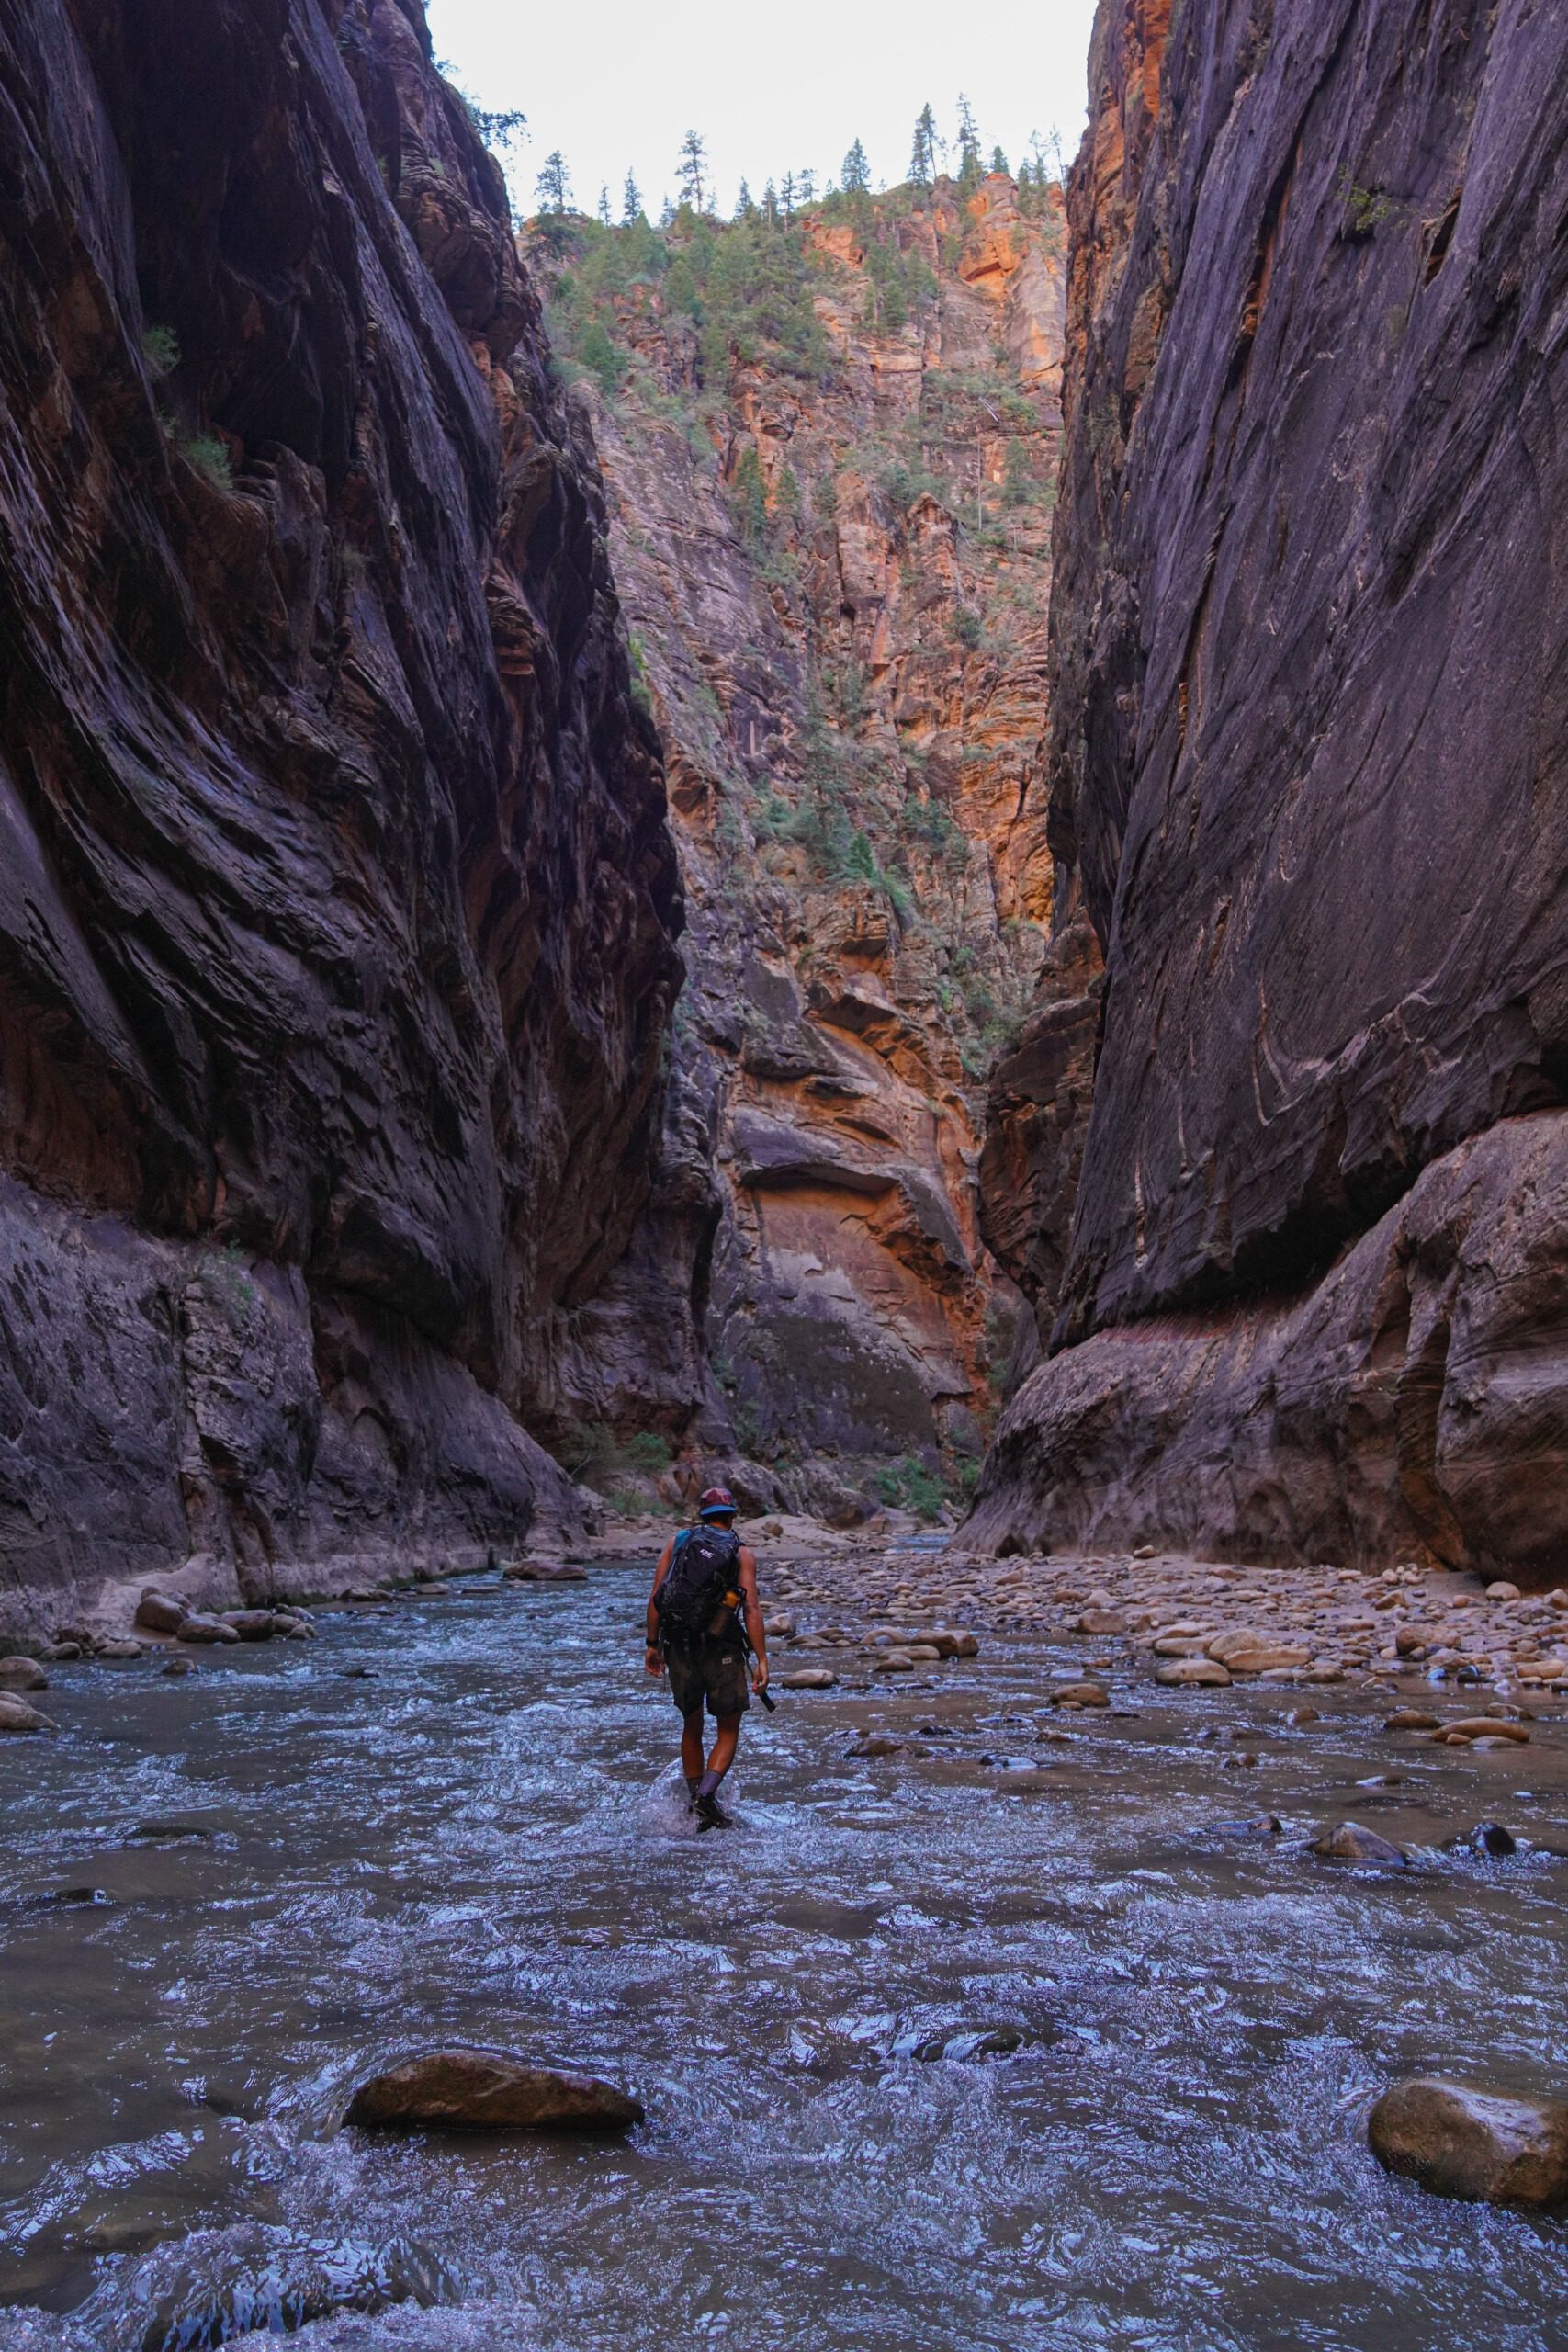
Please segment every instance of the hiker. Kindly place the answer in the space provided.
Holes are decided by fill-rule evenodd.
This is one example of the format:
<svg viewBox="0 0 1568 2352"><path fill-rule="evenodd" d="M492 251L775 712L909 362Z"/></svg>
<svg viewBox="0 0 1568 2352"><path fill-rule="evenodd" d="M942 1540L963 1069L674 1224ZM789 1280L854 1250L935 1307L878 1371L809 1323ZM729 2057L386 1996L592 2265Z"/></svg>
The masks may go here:
<svg viewBox="0 0 1568 2352"><path fill-rule="evenodd" d="M757 1589L755 1558L734 1533L735 1500L727 1489L715 1487L701 1495L697 1527L682 1531L666 1546L658 1564L647 1611L646 1671L655 1677L668 1670L672 1698L682 1717L682 1760L690 1802L703 1829L730 1826L730 1818L717 1804L717 1791L735 1757L742 1714L749 1707L746 1650L753 1652L750 1688L761 1694L768 1681L765 1637ZM702 1736L705 1701L716 1724L716 1737L705 1765Z"/></svg>

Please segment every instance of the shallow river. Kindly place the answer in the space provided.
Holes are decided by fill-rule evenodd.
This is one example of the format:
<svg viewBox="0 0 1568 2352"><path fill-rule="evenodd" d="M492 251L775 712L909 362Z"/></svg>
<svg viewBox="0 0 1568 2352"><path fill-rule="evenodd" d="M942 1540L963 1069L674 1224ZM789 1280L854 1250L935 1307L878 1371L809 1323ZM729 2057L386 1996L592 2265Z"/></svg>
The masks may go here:
<svg viewBox="0 0 1568 2352"><path fill-rule="evenodd" d="M0 1745L0 2302L72 2313L85 2343L113 2352L217 2344L236 2321L333 2295L412 2298L388 2317L329 2327L332 2343L572 2352L715 2346L743 2352L1080 2352L1080 2347L1329 2346L1401 2352L1560 2348L1568 2225L1449 2203L1383 2176L1364 2149L1365 2107L1390 2072L1426 2065L1551 2088L1568 2082L1567 1861L1543 1850L1493 1863L1440 1850L1447 1837L1488 1814L1568 1853L1567 1724L1539 1724L1529 1749L1465 1753L1385 1737L1380 1701L1336 1689L1312 1733L1286 1729L1287 1691L1119 1692L1115 1713L1073 1718L1068 1745L1040 1740L1046 1675L1076 1658L998 1639L916 1687L783 1694L776 1716L748 1719L732 1833L693 1836L669 1781L674 1713L637 1670L642 1578L609 1567L577 1588L497 1589L321 1616L319 1640L230 1651L172 1680L155 1660L52 1669L60 1736ZM375 2137L333 2127L355 2072L390 2045L455 2036L603 2071L640 2092L649 2119L626 2143ZM1301 1840L1348 1812L1411 1847L1416 1867L1392 1876L1317 1862ZM925 1753L850 1758L867 1729L918 1736ZM1272 1840L1225 1828L1268 1807L1285 1822ZM1214 1735L1253 1725L1256 1770Z"/></svg>

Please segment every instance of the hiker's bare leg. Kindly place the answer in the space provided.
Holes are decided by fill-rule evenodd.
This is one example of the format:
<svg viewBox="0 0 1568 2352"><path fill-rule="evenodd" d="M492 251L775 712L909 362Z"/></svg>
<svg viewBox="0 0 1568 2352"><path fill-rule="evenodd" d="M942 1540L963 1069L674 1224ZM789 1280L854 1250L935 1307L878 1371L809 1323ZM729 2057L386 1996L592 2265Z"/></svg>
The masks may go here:
<svg viewBox="0 0 1568 2352"><path fill-rule="evenodd" d="M703 1735L703 1709L700 1702L696 1709L683 1717L681 1750L682 1771L689 1783L694 1784L704 1770Z"/></svg>
<svg viewBox="0 0 1568 2352"><path fill-rule="evenodd" d="M707 1770L720 1780L728 1771L736 1755L740 1727L740 1715L736 1713L716 1718L716 1736L707 1760Z"/></svg>

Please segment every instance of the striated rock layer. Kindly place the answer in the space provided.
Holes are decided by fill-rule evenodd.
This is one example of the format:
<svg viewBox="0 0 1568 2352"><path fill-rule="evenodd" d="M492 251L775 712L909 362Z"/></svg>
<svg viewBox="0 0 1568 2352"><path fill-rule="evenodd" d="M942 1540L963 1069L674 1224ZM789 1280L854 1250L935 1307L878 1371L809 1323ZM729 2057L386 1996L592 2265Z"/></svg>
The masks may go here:
<svg viewBox="0 0 1568 2352"><path fill-rule="evenodd" d="M546 372L537 306L513 253L499 174L435 74L418 0L41 0L0 24L0 1605L208 1552L247 1589L389 1543L446 1548L514 1535L569 1490L513 1416L530 1409L543 1332L591 1297L641 1213L681 906L655 737L628 694L591 448Z"/></svg>
<svg viewBox="0 0 1568 2352"><path fill-rule="evenodd" d="M1039 764L1066 247L1059 210L1024 211L1013 180L998 172L967 193L953 183L808 212L795 227L678 225L663 244L677 261L705 239L716 290L742 274L799 286L795 349L780 346L760 298L726 341L717 291L702 334L677 306L678 270L609 277L618 243L638 256L637 233L539 223L536 251L562 278L559 341L592 351L584 325L612 333L625 359L616 381L580 381L609 486L613 568L668 757L672 816L692 918L660 1182L642 1234L595 1311L594 1344L557 1357L561 1415L665 1428L698 1455L714 1451L755 1500L850 1510L874 1465L903 1456L957 1484L976 1461L1021 1302L998 1274L976 1222L976 1174L986 1070L1027 999L1051 905ZM596 267L610 282L589 317L582 289Z"/></svg>
<svg viewBox="0 0 1568 2352"><path fill-rule="evenodd" d="M998 1088L987 1225L1060 1348L1010 1410L978 1521L998 1540L1167 1541L1271 1557L1302 1544L1352 1557L1408 1551L1553 1577L1567 1565L1553 1493L1568 1430L1568 1331L1559 1247L1568 969L1568 446L1558 427L1568 391L1568 19L1561 9L1398 0L1191 1L1102 6L1091 64L1092 128L1073 176L1065 454L1053 619L1052 832L1061 923L1087 918L1104 962L1070 955ZM1081 1154L1069 1237L1028 1196ZM1093 987L1100 1040L1088 1113L1087 996Z"/></svg>

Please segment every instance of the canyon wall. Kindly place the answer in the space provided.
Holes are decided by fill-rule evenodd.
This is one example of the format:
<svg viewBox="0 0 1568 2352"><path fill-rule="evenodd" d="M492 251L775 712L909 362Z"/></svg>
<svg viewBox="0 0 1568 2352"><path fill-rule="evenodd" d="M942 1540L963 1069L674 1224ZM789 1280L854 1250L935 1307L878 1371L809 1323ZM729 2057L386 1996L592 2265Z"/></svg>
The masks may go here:
<svg viewBox="0 0 1568 2352"><path fill-rule="evenodd" d="M1103 0L1091 59L1091 129L1071 180L1068 352L1053 635L1050 842L1057 862L1057 936L1046 989L994 1092L987 1224L1056 1349L1010 1405L978 1500L976 1533L1005 1546L1153 1542L1251 1558L1422 1556L1555 1580L1568 1566L1568 1250L1562 1174L1568 1163L1568 15L1523 1ZM1063 1169L1074 1179L1070 1231L1052 1195Z"/></svg>
<svg viewBox="0 0 1568 2352"><path fill-rule="evenodd" d="M793 223L679 221L664 232L537 222L529 264L553 280L556 342L600 363L575 372L609 487L613 571L669 762L671 808L691 919L660 1177L638 1242L554 1360L560 1418L666 1430L683 1447L686 1481L718 1467L751 1499L855 1514L884 1495L959 1493L976 1464L1022 1302L997 1272L977 1227L976 1178L987 1070L1028 997L1051 908L1040 763L1066 245L1059 208L1023 210L1010 176L811 209Z"/></svg>
<svg viewBox="0 0 1568 2352"><path fill-rule="evenodd" d="M562 1320L583 1312L644 1213L682 910L656 735L629 691L592 447L548 371L536 302L513 254L500 175L432 63L420 0L39 0L0 23L0 1614L55 1610L98 1580L208 1555L246 1590L345 1576L355 1555L472 1549L575 1508L568 1482L519 1427Z"/></svg>

